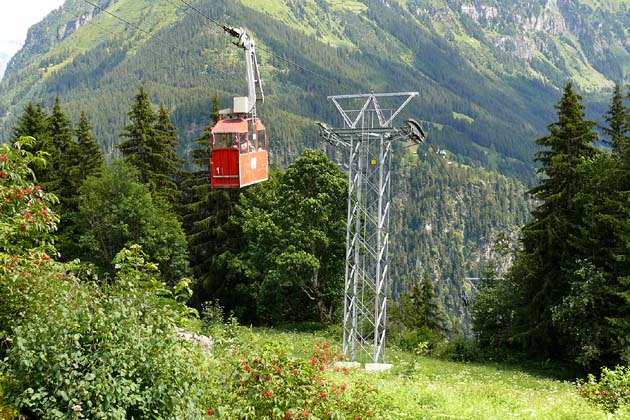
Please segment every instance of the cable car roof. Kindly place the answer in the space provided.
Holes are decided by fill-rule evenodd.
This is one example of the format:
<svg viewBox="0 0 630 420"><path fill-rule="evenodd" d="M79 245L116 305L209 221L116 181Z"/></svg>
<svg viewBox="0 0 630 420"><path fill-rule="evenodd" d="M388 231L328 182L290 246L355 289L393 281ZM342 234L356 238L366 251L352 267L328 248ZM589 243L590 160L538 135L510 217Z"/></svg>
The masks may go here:
<svg viewBox="0 0 630 420"><path fill-rule="evenodd" d="M248 126L250 119L244 119L238 118L236 119L222 119L218 121L211 131L215 134L224 133L247 133L249 128ZM264 130L265 126L258 119L256 126L256 130Z"/></svg>

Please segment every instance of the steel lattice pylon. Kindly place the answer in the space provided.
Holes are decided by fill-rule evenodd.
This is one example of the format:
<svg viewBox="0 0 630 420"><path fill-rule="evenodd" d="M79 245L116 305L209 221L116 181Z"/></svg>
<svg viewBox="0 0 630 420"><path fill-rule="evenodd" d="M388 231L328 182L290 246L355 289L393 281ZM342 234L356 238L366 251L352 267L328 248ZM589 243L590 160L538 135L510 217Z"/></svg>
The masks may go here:
<svg viewBox="0 0 630 420"><path fill-rule="evenodd" d="M412 99L417 96L418 92L399 93L344 95L329 97L340 113L344 121L344 127L336 129L320 122L320 137L334 146L343 148L347 153L347 168L349 180L344 301L343 340L343 352L350 361L355 361L362 353L375 363L385 362L385 350L388 280L388 259L392 141L411 141L419 143L424 140L424 134L418 123L409 119L405 126L397 129L392 126L393 120ZM381 107L381 101L395 101L396 105L390 108Z"/></svg>

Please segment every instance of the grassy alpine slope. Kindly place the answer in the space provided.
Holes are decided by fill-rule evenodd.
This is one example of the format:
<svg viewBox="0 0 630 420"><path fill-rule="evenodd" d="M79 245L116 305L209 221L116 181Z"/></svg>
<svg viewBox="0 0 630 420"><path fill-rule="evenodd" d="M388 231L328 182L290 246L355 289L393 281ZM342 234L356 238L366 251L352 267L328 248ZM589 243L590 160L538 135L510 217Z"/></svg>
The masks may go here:
<svg viewBox="0 0 630 420"><path fill-rule="evenodd" d="M380 408L378 419L453 419L482 420L520 418L531 418L555 420L585 420L630 418L630 413L621 411L610 416L606 412L590 405L579 396L573 383L556 379L539 372L529 372L510 365L494 363L483 364L455 362L420 356L391 348L387 350L387 361L395 365L391 370L383 373L367 373L361 369L351 370L347 377L343 377L350 387L354 384L363 383L377 391L369 397L374 407ZM290 356L310 361L315 344L333 341L333 347L340 346L338 336L321 333L304 333L262 329L250 329L239 327L239 333L221 344L215 353L217 359L228 353L255 356L269 343L285 348ZM213 364L221 361L215 359Z"/></svg>

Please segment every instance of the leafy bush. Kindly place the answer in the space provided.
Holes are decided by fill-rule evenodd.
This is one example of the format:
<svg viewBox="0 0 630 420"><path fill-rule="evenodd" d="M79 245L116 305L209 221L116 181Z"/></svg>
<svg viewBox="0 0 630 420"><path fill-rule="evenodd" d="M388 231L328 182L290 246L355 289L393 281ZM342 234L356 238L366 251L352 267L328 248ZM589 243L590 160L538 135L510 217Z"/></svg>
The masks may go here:
<svg viewBox="0 0 630 420"><path fill-rule="evenodd" d="M208 409L208 414L225 419L303 419L307 418L320 419L367 419L376 415L369 395L375 391L362 383L352 388L345 382L340 383L329 378L333 369L338 375L348 374L348 369L332 368L339 355L330 348L330 343L318 344L314 350L312 359L308 361L290 358L284 350L274 346L266 346L260 354L234 364L226 379L227 389L214 388L215 393L211 398L218 404Z"/></svg>
<svg viewBox="0 0 630 420"><path fill-rule="evenodd" d="M599 381L590 373L586 381L578 381L577 385L577 389L581 396L582 396L592 403L602 407L611 412L615 411L622 406L630 404L630 367L618 366L613 370L603 367Z"/></svg>
<svg viewBox="0 0 630 420"><path fill-rule="evenodd" d="M35 183L33 172L28 165L35 163L44 164L41 154L34 155L21 148L31 146L34 142L33 138L22 137L12 146L0 145L0 339L7 340L15 326L36 311L36 306L43 300L38 298L44 291L44 285L55 282L57 275L64 276L66 271L51 263L51 256L55 251L51 244L50 233L55 229L58 218L49 208L57 201L56 197L43 191L41 187ZM0 350L0 358L4 352L4 345ZM32 280L41 277L41 282Z"/></svg>
<svg viewBox="0 0 630 420"><path fill-rule="evenodd" d="M14 329L13 345L8 351L2 372L8 378L5 390L7 400L24 411L32 413L43 420L69 418L112 419L146 418L161 419L181 418L189 419L202 418L204 413L198 409L200 376L190 362L201 357L188 344L177 340L174 330L174 320L178 317L179 304L161 296L163 287L153 275L153 265L145 262L139 248L132 248L121 253L117 259L118 277L112 285L83 284L74 278L60 279L48 291L51 299L46 312L42 311Z"/></svg>

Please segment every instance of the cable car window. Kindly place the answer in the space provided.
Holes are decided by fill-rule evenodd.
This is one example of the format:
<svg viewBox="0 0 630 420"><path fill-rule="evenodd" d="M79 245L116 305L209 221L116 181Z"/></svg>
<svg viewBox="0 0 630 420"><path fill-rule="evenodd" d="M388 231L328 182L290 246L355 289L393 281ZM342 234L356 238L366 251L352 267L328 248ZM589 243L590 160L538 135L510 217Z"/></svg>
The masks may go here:
<svg viewBox="0 0 630 420"><path fill-rule="evenodd" d="M249 133L241 133L240 135L239 133L240 149L240 153L243 154L248 153L253 150L253 146L249 139Z"/></svg>
<svg viewBox="0 0 630 420"><path fill-rule="evenodd" d="M214 148L227 148L236 146L236 138L235 133L219 133L214 135Z"/></svg>
<svg viewBox="0 0 630 420"><path fill-rule="evenodd" d="M266 149L266 134L265 130L259 130L257 135L258 145L257 144L258 150L262 150Z"/></svg>

